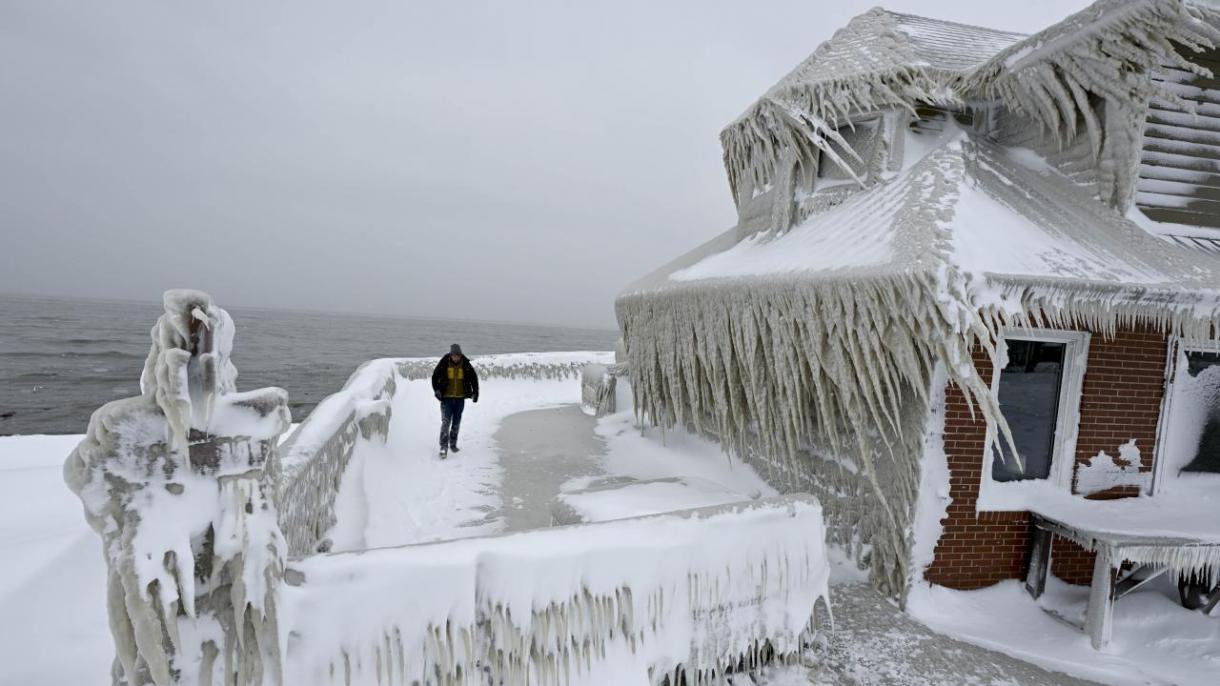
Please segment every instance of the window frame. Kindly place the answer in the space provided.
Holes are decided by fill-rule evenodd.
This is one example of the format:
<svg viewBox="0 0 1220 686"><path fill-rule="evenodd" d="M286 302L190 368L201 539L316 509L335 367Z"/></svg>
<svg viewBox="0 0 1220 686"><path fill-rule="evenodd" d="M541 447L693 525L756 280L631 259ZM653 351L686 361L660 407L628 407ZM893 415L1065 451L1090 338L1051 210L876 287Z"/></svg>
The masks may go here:
<svg viewBox="0 0 1220 686"><path fill-rule="evenodd" d="M1193 352L1220 354L1220 340L1211 340L1191 339L1175 335L1169 342L1165 367L1165 382L1156 432L1156 445L1153 453L1152 482L1148 492L1150 496L1156 495L1165 478L1164 470L1166 461L1165 453L1167 440L1164 433L1168 421L1172 415L1174 388L1180 356Z"/></svg>
<svg viewBox="0 0 1220 686"><path fill-rule="evenodd" d="M982 464L982 479L994 487L1011 488L1030 482L1044 482L1071 491L1079 429L1081 399L1091 337L1089 332L1069 330L1051 330L1004 327L997 345L998 358L993 366L990 390L998 408L1001 373L1007 358L1007 340L1017 340L1065 344L1064 365L1061 378L1050 471L1046 479L1033 479L999 482L992 479L992 465L998 433L995 425L988 424Z"/></svg>

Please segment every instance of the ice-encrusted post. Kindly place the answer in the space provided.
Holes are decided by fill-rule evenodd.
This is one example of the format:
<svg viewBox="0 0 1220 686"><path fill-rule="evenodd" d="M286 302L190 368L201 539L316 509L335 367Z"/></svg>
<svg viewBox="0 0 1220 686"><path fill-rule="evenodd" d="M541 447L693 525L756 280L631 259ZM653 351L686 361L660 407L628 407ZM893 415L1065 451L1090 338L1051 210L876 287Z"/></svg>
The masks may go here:
<svg viewBox="0 0 1220 686"><path fill-rule="evenodd" d="M164 312L152 330L152 346L141 377L141 396L109 402L92 415L86 437L66 460L64 479L83 502L87 520L103 539L103 552L108 568L107 599L110 628L117 648L111 679L116 686L183 684L259 685L280 682L280 649L275 604L284 569L285 544L277 523L273 498L279 436L290 424L286 393L278 387L235 393L236 370L229 360L233 336L233 320L206 293L174 289L164 294Z"/></svg>
<svg viewBox="0 0 1220 686"><path fill-rule="evenodd" d="M617 377L625 372L619 365L588 364L583 367L581 372L582 402L582 409L588 414L600 417L612 414L617 411L616 395Z"/></svg>

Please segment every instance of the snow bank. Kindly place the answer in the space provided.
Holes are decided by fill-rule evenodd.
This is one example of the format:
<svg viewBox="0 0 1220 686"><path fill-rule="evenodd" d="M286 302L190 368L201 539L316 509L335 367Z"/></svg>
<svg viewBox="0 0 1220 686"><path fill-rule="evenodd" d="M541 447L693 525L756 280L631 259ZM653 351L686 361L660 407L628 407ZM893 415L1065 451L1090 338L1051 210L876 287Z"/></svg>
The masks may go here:
<svg viewBox="0 0 1220 686"><path fill-rule="evenodd" d="M289 654L286 683L338 682L356 684L411 682L461 684L490 677L492 683L598 684L659 683L664 675L684 674L689 684L712 682L727 669L795 658L813 639L816 600L827 601L828 572L820 505L805 496L792 496L739 505L485 538L314 557L293 564L305 581L284 591L282 616Z"/></svg>
<svg viewBox="0 0 1220 686"><path fill-rule="evenodd" d="M1173 597L1177 591L1168 584L1154 583L1119 600L1114 607L1114 638L1106 652L1093 650L1088 637L1070 622L1083 623L1089 587L1071 586L1051 577L1045 594L1037 601L1030 597L1019 580L1009 580L978 591L959 591L923 584L912 586L906 608L914 617L936 631L1053 670L1115 686L1177 685L1182 686L1213 686L1220 671L1220 621L1183 608Z"/></svg>

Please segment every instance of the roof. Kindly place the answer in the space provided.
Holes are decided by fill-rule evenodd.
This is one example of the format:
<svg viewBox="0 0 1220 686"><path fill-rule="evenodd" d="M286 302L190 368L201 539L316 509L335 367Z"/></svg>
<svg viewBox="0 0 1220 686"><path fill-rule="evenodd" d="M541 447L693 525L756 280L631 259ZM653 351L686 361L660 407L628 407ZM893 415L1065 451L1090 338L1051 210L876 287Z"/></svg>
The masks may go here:
<svg viewBox="0 0 1220 686"><path fill-rule="evenodd" d="M809 217L781 235L764 232L695 259L635 286L635 291L663 290L700 284L729 283L743 279L784 278L811 282L907 275L916 272L934 273L946 267L970 281L1032 289L1103 292L1125 300L1208 300L1220 303L1220 264L1212 257L1154 237L1132 220L1098 203L1086 189L1070 182L1031 151L1004 149L955 129L943 136L939 146L893 179L857 193L842 204Z"/></svg>
<svg viewBox="0 0 1220 686"><path fill-rule="evenodd" d="M816 49L814 53L768 90L767 95L774 95L798 85L863 77L917 66L940 71L963 73L984 62L1002 50L1024 38L1023 34L892 12L878 7L856 17Z"/></svg>
<svg viewBox="0 0 1220 686"><path fill-rule="evenodd" d="M1138 109L1146 98L1158 93L1152 82L1137 75L1166 64L1194 69L1178 55L1174 45L1196 48L1220 42L1220 12L1186 0L1098 0L1089 7L1031 36L895 13L876 8L856 17L762 96L720 133L729 180L739 203L753 190L773 183L783 159L814 159L812 152L829 150L836 141L835 127L863 114L891 108L913 109L923 103L958 107L968 100L996 100L1053 131L1067 128L1072 135L1084 120L1097 153L1100 149L1096 117L1087 104L1088 93L1099 94L1117 107Z"/></svg>

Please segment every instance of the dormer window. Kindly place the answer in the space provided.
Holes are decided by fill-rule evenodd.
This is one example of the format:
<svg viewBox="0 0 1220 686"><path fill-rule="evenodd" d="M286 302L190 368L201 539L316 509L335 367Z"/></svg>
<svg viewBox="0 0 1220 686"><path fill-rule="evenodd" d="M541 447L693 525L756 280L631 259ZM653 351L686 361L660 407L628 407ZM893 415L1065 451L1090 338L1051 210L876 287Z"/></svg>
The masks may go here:
<svg viewBox="0 0 1220 686"><path fill-rule="evenodd" d="M937 136L945 130L947 123L951 117L961 126L965 128L972 128L974 119L972 112L964 110L956 110L951 112L943 108L926 105L918 105L908 125L909 130L916 135L928 135Z"/></svg>
<svg viewBox="0 0 1220 686"><path fill-rule="evenodd" d="M884 128L882 118L879 116L838 127L837 132L851 150L849 151L840 142L831 141L829 146L834 154L833 156L824 151L820 152L817 169L817 187L856 182L853 174L862 181L867 181L878 154L883 151L882 141ZM838 157L842 163L836 161L833 157ZM844 163L849 168L844 170Z"/></svg>

